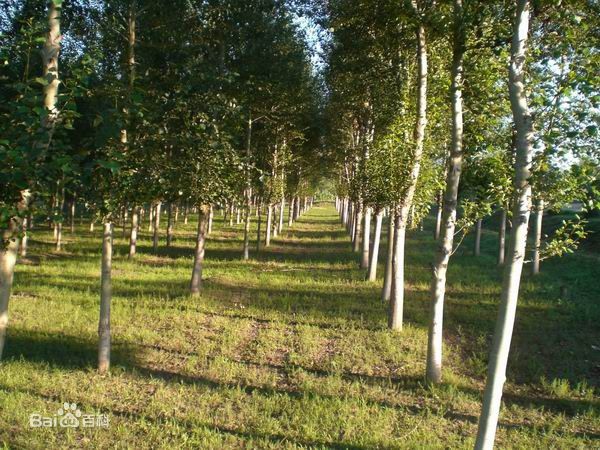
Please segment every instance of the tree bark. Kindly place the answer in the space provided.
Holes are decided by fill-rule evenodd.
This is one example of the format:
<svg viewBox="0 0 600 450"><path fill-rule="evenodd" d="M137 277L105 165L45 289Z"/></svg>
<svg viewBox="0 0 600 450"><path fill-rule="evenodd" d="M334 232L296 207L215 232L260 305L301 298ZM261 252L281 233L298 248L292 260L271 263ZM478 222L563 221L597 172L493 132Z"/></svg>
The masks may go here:
<svg viewBox="0 0 600 450"><path fill-rule="evenodd" d="M273 213L273 209L272 205L268 204L267 207L267 220L266 224L265 241L265 247L271 246L270 245L271 237L272 223Z"/></svg>
<svg viewBox="0 0 600 450"><path fill-rule="evenodd" d="M474 248L474 255L476 256L480 256L481 239L482 227L482 219L478 219L476 223L475 237Z"/></svg>
<svg viewBox="0 0 600 450"><path fill-rule="evenodd" d="M171 246L173 237L173 219L172 215L173 211L172 202L169 202L167 206L167 233L166 246L169 247Z"/></svg>
<svg viewBox="0 0 600 450"><path fill-rule="evenodd" d="M291 197L289 206L288 217L288 227L291 227L293 223L293 219L295 204L295 198L293 197Z"/></svg>
<svg viewBox="0 0 600 450"><path fill-rule="evenodd" d="M208 224L209 207L206 205L202 205L198 207L198 225L196 243L194 261L190 286L190 291L192 295L198 295L200 291L202 282L202 273L205 250L205 243Z"/></svg>
<svg viewBox="0 0 600 450"><path fill-rule="evenodd" d="M421 165L427 119L427 45L425 28L421 21L417 26L418 85L417 94L417 114L414 131L415 145L409 183L408 188L401 202L395 219L394 246L394 254L392 267L393 271L393 287L390 301L389 328L400 331L403 325L404 277L404 266L406 226L411 208ZM417 10L416 0L413 0L413 9Z"/></svg>
<svg viewBox="0 0 600 450"><path fill-rule="evenodd" d="M279 212L278 231L279 235L282 232L284 223L284 216L285 202L285 198L283 195L280 202Z"/></svg>
<svg viewBox="0 0 600 450"><path fill-rule="evenodd" d="M99 337L98 352L98 372L103 373L108 371L110 367L111 335L110 324L111 297L112 295L111 272L112 268L112 242L113 238L112 233L112 224L109 220L104 223L102 250L101 273L101 286L100 309L98 333Z"/></svg>
<svg viewBox="0 0 600 450"><path fill-rule="evenodd" d="M368 274L367 280L371 281L375 281L376 279L378 259L382 222L383 216L383 211L379 210L376 214L375 230L373 242L370 254L370 258Z"/></svg>
<svg viewBox="0 0 600 450"><path fill-rule="evenodd" d="M139 212L140 208L136 206L132 207L131 226L130 234L129 257L130 259L134 258L136 253L137 238L139 223Z"/></svg>
<svg viewBox="0 0 600 450"><path fill-rule="evenodd" d="M537 275L540 271L540 252L542 240L542 230L544 209L545 207L544 200L540 199L537 203L536 208L535 224L534 233L534 243L532 263L532 274Z"/></svg>
<svg viewBox="0 0 600 450"><path fill-rule="evenodd" d="M463 9L462 0L454 0L454 28L453 59L451 71L452 131L451 149L447 163L445 188L442 200L438 210L438 217L441 213L439 243L433 264L431 287L431 296L426 375L427 383L439 384L442 380L443 318L447 271L453 248L457 211L458 192L463 159L463 101L462 97L463 75L463 63L465 48L465 33L463 19Z"/></svg>
<svg viewBox="0 0 600 450"><path fill-rule="evenodd" d="M358 203L355 217L355 221L353 242L353 251L357 253L360 251L361 232L363 215L363 208L361 203Z"/></svg>
<svg viewBox="0 0 600 450"><path fill-rule="evenodd" d="M505 260L506 232L507 213L505 208L502 208L500 216L499 237L498 255L498 259L497 264L499 265L503 265Z"/></svg>
<svg viewBox="0 0 600 450"><path fill-rule="evenodd" d="M395 229L394 230L394 249L392 263L392 279L393 287L390 300L389 316L388 323L390 329L394 330L401 331L403 327L403 313L404 291L404 258L406 227L407 220L409 212L408 208L404 207L396 216L394 220Z"/></svg>
<svg viewBox="0 0 600 450"><path fill-rule="evenodd" d="M246 148L246 161L247 165L246 172L246 190L245 192L246 196L244 232L243 257L244 261L249 259L249 248L250 218L252 195L250 174L249 163L250 165L251 151L252 127L252 114L250 110L247 125Z"/></svg>
<svg viewBox="0 0 600 450"><path fill-rule="evenodd" d="M0 244L0 361L2 358L3 350L5 345L6 333L8 325L8 311L10 295L14 276L14 269L16 264L19 241L16 235L18 230L18 224L15 220L11 220L8 229L4 230Z"/></svg>
<svg viewBox="0 0 600 450"><path fill-rule="evenodd" d="M70 231L72 235L75 231L75 224L76 206L76 202L75 198L73 198L70 203Z"/></svg>
<svg viewBox="0 0 600 450"><path fill-rule="evenodd" d="M391 297L392 283L392 269L394 250L394 215L389 213L388 230L387 252L386 259L386 263L384 280L382 292L382 302L389 302Z"/></svg>
<svg viewBox="0 0 600 450"><path fill-rule="evenodd" d="M261 205L260 200L257 200L257 204L256 208L257 214L257 232L256 245L256 249L257 255L260 251L261 239L261 228L262 222Z"/></svg>
<svg viewBox="0 0 600 450"><path fill-rule="evenodd" d="M370 207L365 208L363 228L362 251L360 266L363 269L368 269L369 263L370 240L371 226L371 215L372 211Z"/></svg>
<svg viewBox="0 0 600 450"><path fill-rule="evenodd" d="M437 205L436 218L436 220L434 232L434 240L438 240L440 236L441 229L442 223L442 210L443 208L441 194Z"/></svg>
<svg viewBox="0 0 600 450"><path fill-rule="evenodd" d="M156 203L153 219L153 251L156 253L158 249L159 239L159 229L160 221L161 207L162 203L160 201Z"/></svg>
<svg viewBox="0 0 600 450"><path fill-rule="evenodd" d="M214 219L214 206L212 205L210 205L209 209L209 213L207 229L207 235L211 234L212 232L213 225Z"/></svg>
<svg viewBox="0 0 600 450"><path fill-rule="evenodd" d="M511 58L509 76L509 92L516 133L516 146L513 211L513 226L508 245L508 259L504 269L502 289L499 310L489 361L488 374L475 446L475 450L489 450L493 448L495 435L499 416L503 386L506 378L506 370L514 324L527 238L527 231L531 206L531 186L529 182L533 149L533 123L527 102L524 78L529 26L530 6L529 0L517 0L516 16L511 47Z"/></svg>
<svg viewBox="0 0 600 450"><path fill-rule="evenodd" d="M28 229L30 226L31 221L30 216L28 216L23 219L22 226L22 236L20 250L20 256L24 258L25 257L27 256L28 244L28 233L29 233Z"/></svg>

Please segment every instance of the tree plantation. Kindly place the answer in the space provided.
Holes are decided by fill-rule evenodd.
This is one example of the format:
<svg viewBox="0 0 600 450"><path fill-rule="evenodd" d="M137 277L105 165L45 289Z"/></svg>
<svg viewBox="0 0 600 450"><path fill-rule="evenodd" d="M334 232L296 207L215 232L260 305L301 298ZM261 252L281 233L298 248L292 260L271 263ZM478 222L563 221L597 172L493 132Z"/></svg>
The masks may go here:
<svg viewBox="0 0 600 450"><path fill-rule="evenodd" d="M584 449L600 447L600 137L600 2L593 0L171 0L0 0L0 442L4 448L319 448Z"/></svg>

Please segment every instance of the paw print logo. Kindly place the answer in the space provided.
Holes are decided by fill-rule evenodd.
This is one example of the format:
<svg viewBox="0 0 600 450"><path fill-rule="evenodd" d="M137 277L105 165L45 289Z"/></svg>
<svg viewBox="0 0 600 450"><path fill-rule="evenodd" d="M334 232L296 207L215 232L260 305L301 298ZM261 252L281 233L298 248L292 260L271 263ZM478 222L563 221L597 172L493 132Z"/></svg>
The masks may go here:
<svg viewBox="0 0 600 450"><path fill-rule="evenodd" d="M59 409L57 414L60 418L59 423L61 427L72 428L77 428L79 425L79 419L82 414L75 403L71 403L65 402L62 408Z"/></svg>

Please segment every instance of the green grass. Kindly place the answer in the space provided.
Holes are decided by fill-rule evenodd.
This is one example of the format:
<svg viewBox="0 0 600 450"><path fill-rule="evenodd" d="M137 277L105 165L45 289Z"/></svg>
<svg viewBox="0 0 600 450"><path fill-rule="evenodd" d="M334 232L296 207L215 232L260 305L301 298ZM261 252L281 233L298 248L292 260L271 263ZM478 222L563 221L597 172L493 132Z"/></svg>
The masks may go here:
<svg viewBox="0 0 600 450"><path fill-rule="evenodd" d="M250 262L241 262L242 227L226 227L218 214L208 245L202 295L195 299L186 294L191 271L195 224L177 224L175 247L152 254L149 234L143 232L136 261L127 261L127 245L117 228L113 277L113 365L110 375L100 376L95 371L98 306L100 232L91 233L81 224L74 235L65 232L65 250L59 254L52 252L51 235L46 229L33 232L30 257L17 266L5 360L0 364L0 443L13 448L470 448L474 441L489 347L499 299L501 270L495 266L496 235L484 229L482 256L474 258L468 238L456 255L450 270L446 312L445 385L429 390L422 385L426 347L429 270L434 244L429 232L411 232L408 240L406 326L402 334L386 330L386 309L379 299L380 283L367 283L331 205L317 206ZM498 448L598 448L600 436L600 354L599 255L583 253L543 263L541 276L524 278L497 441ZM110 418L109 429L29 429L29 413L54 414L64 401L76 403L84 413L106 413ZM568 299L559 299L561 285L569 285ZM382 240L382 261L385 254L385 236Z"/></svg>

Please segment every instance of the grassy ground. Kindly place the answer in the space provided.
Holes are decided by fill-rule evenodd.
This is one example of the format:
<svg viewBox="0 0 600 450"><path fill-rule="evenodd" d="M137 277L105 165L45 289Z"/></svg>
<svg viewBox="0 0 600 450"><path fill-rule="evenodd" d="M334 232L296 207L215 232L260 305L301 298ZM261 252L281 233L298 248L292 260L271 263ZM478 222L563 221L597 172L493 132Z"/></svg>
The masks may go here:
<svg viewBox="0 0 600 450"><path fill-rule="evenodd" d="M446 318L445 385L432 390L422 387L425 360L429 266L434 246L430 231L410 233L408 245L406 328L401 334L386 331L386 308L379 300L380 282L367 283L331 206L315 207L268 249L249 262L241 262L241 227L223 226L219 215L208 245L203 295L196 299L186 295L192 261L194 223L177 225L176 245L153 256L148 235L144 232L136 261L127 261L125 239L117 238L113 277L113 369L108 377L95 373L98 302L100 232L90 233L82 224L72 237L67 231L65 251L58 255L51 250L51 235L44 230L34 232L30 258L18 265L11 307L11 320L5 360L0 366L0 442L9 448L366 448L469 448L473 444L490 339L496 315L501 271L495 266L496 234L485 229L482 257L471 257L469 239L458 252L451 267ZM498 448L600 448L600 403L594 391L600 389L599 256L588 252L545 263L539 278L524 277L504 402L497 440ZM76 429L30 429L29 414L53 415L64 401L75 402L84 413L108 413L110 428ZM568 285L568 298L559 298L561 285Z"/></svg>

